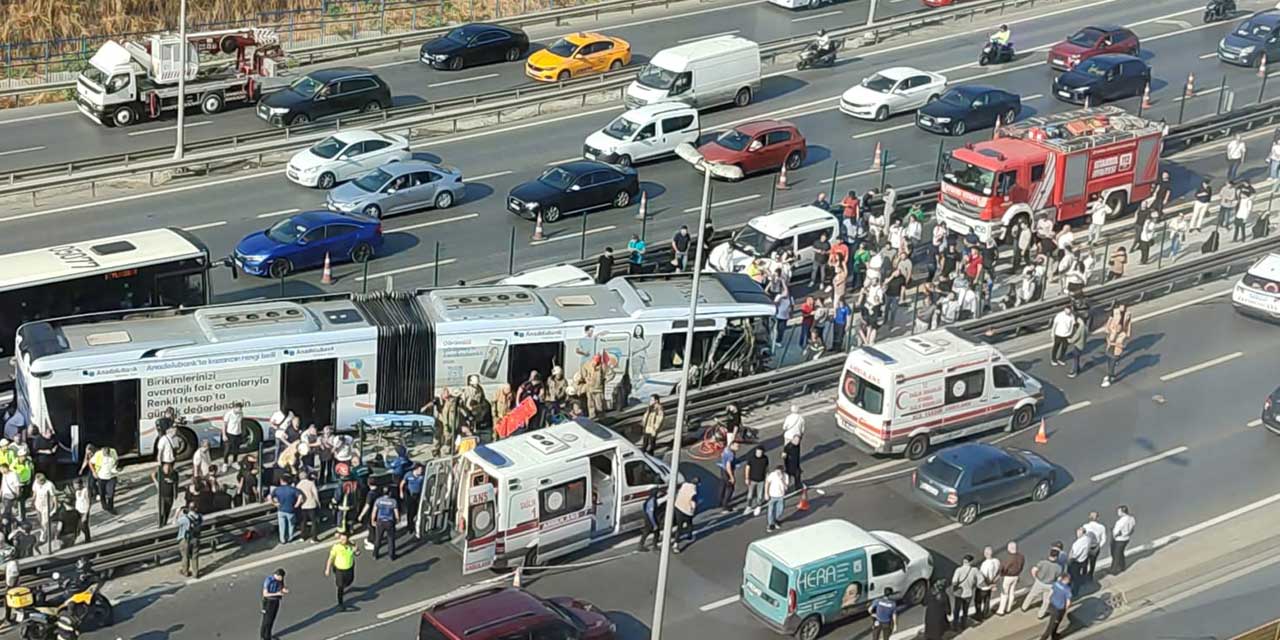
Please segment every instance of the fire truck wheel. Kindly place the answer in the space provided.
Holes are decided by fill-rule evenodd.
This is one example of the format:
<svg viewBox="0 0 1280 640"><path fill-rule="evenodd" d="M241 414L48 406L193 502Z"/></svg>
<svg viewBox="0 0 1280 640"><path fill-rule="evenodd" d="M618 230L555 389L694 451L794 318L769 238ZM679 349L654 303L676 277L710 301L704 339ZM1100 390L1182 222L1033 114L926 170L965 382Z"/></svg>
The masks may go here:
<svg viewBox="0 0 1280 640"><path fill-rule="evenodd" d="M1106 201L1108 206L1111 210L1114 217L1119 217L1123 215L1128 205L1127 194L1123 191L1115 191L1108 195Z"/></svg>

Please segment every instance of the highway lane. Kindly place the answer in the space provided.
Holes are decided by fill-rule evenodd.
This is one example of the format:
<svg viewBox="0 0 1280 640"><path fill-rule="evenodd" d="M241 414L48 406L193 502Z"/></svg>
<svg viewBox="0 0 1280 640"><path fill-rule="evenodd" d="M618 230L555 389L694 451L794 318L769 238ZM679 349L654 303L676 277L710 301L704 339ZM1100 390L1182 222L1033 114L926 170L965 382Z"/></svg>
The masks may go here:
<svg viewBox="0 0 1280 640"><path fill-rule="evenodd" d="M1136 541L1141 545L1279 492L1280 484L1269 472L1279 444L1270 433L1248 426L1270 384L1280 338L1271 326L1235 315L1222 297L1136 324L1133 363L1120 383L1104 391L1096 387L1097 368L1072 381L1062 369L1045 367L1042 349L1017 360L1050 387L1050 410L1074 404L1081 408L1050 418L1050 444L1034 446L1031 432L990 437L1013 446L1034 447L1063 468L1070 481L1046 501L994 512L963 529L912 501L905 474L860 484L828 485L824 495L813 494L813 511L793 518L791 526L828 517L844 517L870 528L883 528L914 536L935 553L939 574L948 575L955 557L1016 538L1030 558L1038 557L1053 539L1069 541L1075 526L1096 509L1110 522L1116 504L1131 504L1140 523ZM109 631L116 636L144 637L165 631L180 638L206 625L210 616L187 605L216 597L225 610L252 612L259 576L277 564L288 568L295 589L279 626L298 638L332 638L376 632L382 637L412 637L418 603L461 584L456 553L417 550L394 566L361 559L356 584L369 587L357 595L361 613L335 615L324 610L331 602L330 586L319 576L323 555L297 548L236 574L209 579L175 591L161 584L154 593L166 593L163 605L151 599L121 605L128 616ZM763 534L763 520L732 517L673 561L667 621L680 637L736 637L749 640L775 638L732 603L746 545ZM595 567L541 576L525 583L540 594L581 596L615 614L624 638L646 638L656 563L653 554L630 553L633 537L578 559L618 558ZM808 418L806 473L819 486L824 475L877 465L884 473L912 467L909 463L886 464L835 442L829 413L821 412ZM254 620L250 614L220 620L221 637L244 637ZM1162 382L1161 378L1248 347L1245 355ZM865 622L853 621L833 637L863 632ZM687 465L685 473L711 476L709 467ZM918 623L919 611L903 615L903 627ZM1152 460L1154 454L1186 446L1179 454ZM707 477L706 494L714 495L715 481ZM1165 396L1164 405L1152 403L1156 393ZM776 456L776 441L765 443ZM1150 560L1136 554L1135 564Z"/></svg>
<svg viewBox="0 0 1280 640"><path fill-rule="evenodd" d="M546 228L552 241L533 247L527 241L532 225L503 211L501 199L511 186L536 174L544 163L574 157L587 133L611 119L616 110L602 106L589 115L566 114L543 121L518 123L497 133L480 131L426 145L425 153L461 167L474 183L466 201L445 212L424 212L387 220L387 230L409 229L392 235L389 253L371 263L372 274L393 273L400 285L431 285L434 244L440 240L442 259L455 261L442 266L441 283L504 272L511 229L517 229L516 269L578 257L580 220L573 217ZM860 122L836 112L833 96L873 68L911 62L926 68L949 70L955 82L971 76L1031 96L1046 91L1050 77L1039 55L998 69L976 69L971 63L947 64L952 54L907 47L811 74L775 77L766 88L780 93L746 110L723 110L707 115L704 131L732 122L776 113L793 121L808 135L812 149L806 166L790 175L793 190L778 193L778 206L808 202L834 171L833 157L841 160L839 190L864 189L880 181L870 167L871 150L879 140L891 154L887 181L901 185L932 179L939 141L950 147L991 134L981 131L963 139L943 139L917 130L906 115L881 124ZM223 256L242 235L269 224L266 214L316 206L323 194L286 183L276 167L254 174L213 179L212 186L178 183L171 187L116 196L102 195L103 200L0 215L0 221L15 232L0 239L0 250L5 251L163 225L202 227L196 234ZM1159 75L1182 79L1191 70L1203 79L1222 69L1217 62L1192 53L1210 49L1227 25L1194 26L1190 31L1156 21L1169 12L1127 6L1121 9L1148 41L1144 48ZM693 217L687 210L696 205L700 181L682 162L666 161L639 167L650 199L649 241L660 241ZM715 208L714 217L719 227L742 222L766 209L772 176L760 176L735 184L716 184L715 202L734 204ZM627 236L640 230L631 210L599 212L589 216L588 252L625 245ZM1048 43L1060 36L1062 16L1047 16L1015 27L1029 42ZM279 292L274 283L245 278L233 283L220 279L217 290L238 298ZM1212 156L1179 159L1174 174L1189 187L1189 174L1216 171L1221 163ZM1177 119L1176 89L1161 84L1155 91L1155 112ZM1256 94L1258 79L1247 70L1226 69L1229 81L1243 95ZM286 291L294 295L317 290L318 273L293 277ZM1028 101L1028 110L1061 110L1067 105L1045 97ZM1189 103L1187 113L1214 109L1214 96L1204 96ZM355 267L343 266L339 286L358 287ZM76 225L49 225L65 216L74 216ZM957 36L957 43L979 37L984 28L978 34ZM1250 157L1263 157L1261 146ZM501 138L500 149L489 143ZM781 83L797 85L790 92Z"/></svg>
<svg viewBox="0 0 1280 640"><path fill-rule="evenodd" d="M657 50L712 35L732 33L761 43L814 32L820 27L847 26L866 22L870 0L854 0L813 11L791 11L760 0L719 0L712 2L676 2L670 6L604 14L598 21L591 16L554 24L531 26L527 31L535 47L545 47L563 35L582 30L601 31L624 39L632 45L633 65L643 65ZM104 128L77 114L72 104L55 107L6 109L0 112L0 171L144 149L172 144L176 126L172 117L123 129ZM417 43L400 51L364 56L316 66L356 65L372 68L391 86L396 105L434 102L533 85L533 81L524 76L524 62L475 67L458 72L436 71L417 62ZM186 123L189 142L266 129L251 108L242 108L211 116L192 110ZM923 8L917 2L881 3L876 13L882 19ZM64 115L28 120L24 119L52 113Z"/></svg>

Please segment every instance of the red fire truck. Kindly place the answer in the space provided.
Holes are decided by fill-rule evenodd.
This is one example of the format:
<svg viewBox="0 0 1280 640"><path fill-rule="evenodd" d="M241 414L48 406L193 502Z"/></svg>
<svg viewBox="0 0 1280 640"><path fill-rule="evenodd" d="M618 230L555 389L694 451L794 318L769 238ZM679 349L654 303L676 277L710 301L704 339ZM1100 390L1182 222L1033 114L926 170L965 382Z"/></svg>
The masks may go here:
<svg viewBox="0 0 1280 640"><path fill-rule="evenodd" d="M999 129L994 139L954 149L945 159L937 209L938 218L954 232L1001 239L1017 221L1033 222L1041 215L1049 215L1057 224L1086 216L1088 199L1095 194L1105 199L1117 215L1129 204L1148 197L1159 174L1159 162L1166 125L1129 114L1116 106L1104 106L1036 117Z"/></svg>

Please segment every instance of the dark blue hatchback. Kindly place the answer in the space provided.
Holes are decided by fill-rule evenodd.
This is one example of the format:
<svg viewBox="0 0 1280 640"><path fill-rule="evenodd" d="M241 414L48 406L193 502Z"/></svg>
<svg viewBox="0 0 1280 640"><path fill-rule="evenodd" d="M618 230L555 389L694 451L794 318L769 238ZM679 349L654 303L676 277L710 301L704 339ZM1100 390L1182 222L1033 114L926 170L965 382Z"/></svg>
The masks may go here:
<svg viewBox="0 0 1280 640"><path fill-rule="evenodd" d="M248 235L237 244L233 257L238 268L251 275L282 278L292 272L322 265L327 255L333 263L349 262L364 262L372 258L382 246L383 239L380 221L360 215L335 213L326 211L310 211L292 215L274 224L266 230Z"/></svg>
<svg viewBox="0 0 1280 640"><path fill-rule="evenodd" d="M1053 89L1056 98L1070 103L1096 106L1108 101L1143 95L1151 79L1151 68L1137 57L1121 54L1109 54L1089 58L1054 80Z"/></svg>
<svg viewBox="0 0 1280 640"><path fill-rule="evenodd" d="M929 457L912 475L913 494L928 506L953 518L963 525L973 524L983 512L1026 499L1037 501L1045 500L1054 489L1056 474L1054 465L1035 452L1022 449L1004 448L982 443L966 443L944 449Z"/></svg>
<svg viewBox="0 0 1280 640"><path fill-rule="evenodd" d="M1257 66L1264 56L1270 60L1275 60L1280 54L1280 8L1256 13L1220 40L1217 50L1217 57L1221 61L1240 66Z"/></svg>

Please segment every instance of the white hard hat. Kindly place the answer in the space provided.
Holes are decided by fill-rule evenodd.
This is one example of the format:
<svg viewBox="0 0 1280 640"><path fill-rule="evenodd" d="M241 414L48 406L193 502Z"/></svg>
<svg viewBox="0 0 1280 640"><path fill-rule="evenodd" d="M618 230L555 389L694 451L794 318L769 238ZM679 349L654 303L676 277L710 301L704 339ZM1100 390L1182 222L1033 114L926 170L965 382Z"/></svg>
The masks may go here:
<svg viewBox="0 0 1280 640"><path fill-rule="evenodd" d="M270 425L278 426L284 422L286 418L285 414L281 411L278 410L274 412L270 418Z"/></svg>

